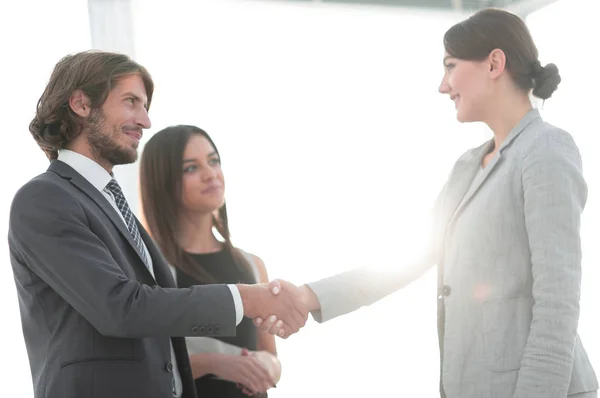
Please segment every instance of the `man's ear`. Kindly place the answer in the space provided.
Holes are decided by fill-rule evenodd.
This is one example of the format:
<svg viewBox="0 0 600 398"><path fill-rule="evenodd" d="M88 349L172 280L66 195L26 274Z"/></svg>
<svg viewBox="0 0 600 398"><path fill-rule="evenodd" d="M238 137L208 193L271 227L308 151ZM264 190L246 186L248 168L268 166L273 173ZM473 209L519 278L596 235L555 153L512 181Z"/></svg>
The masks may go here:
<svg viewBox="0 0 600 398"><path fill-rule="evenodd" d="M495 49L489 54L488 59L490 77L494 79L499 77L505 69L506 65L506 56L504 52L500 49Z"/></svg>
<svg viewBox="0 0 600 398"><path fill-rule="evenodd" d="M74 113L81 117L86 117L90 115L91 109L90 101L83 91L78 89L74 91L71 95L69 99L69 106Z"/></svg>

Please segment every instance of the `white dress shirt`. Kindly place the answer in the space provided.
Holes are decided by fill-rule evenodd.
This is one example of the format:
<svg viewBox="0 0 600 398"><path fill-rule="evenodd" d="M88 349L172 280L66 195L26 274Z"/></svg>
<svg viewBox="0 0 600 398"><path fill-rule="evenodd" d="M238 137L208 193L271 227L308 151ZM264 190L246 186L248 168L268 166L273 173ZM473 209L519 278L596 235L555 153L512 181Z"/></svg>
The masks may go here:
<svg viewBox="0 0 600 398"><path fill-rule="evenodd" d="M124 218L116 203L115 199L112 193L106 189L106 185L110 182L113 177L101 166L93 160L85 156L70 150L64 149L59 151L58 160L63 162L70 166L102 193L126 225ZM242 321L244 313L242 300L237 286L230 284L228 286L232 295L236 312L236 326ZM182 383L173 348L171 342L171 361L173 366L174 388L174 397L180 397L182 393ZM142 244L145 255L148 260L148 269L154 278L153 262L145 243L142 238Z"/></svg>

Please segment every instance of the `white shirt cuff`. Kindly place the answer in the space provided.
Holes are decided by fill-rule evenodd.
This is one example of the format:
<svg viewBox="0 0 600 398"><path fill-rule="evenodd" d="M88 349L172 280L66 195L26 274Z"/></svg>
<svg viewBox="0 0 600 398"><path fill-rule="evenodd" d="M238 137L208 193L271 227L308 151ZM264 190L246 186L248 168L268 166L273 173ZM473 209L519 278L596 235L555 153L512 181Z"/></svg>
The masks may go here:
<svg viewBox="0 0 600 398"><path fill-rule="evenodd" d="M228 286L231 292L233 299L236 312L236 326L240 324L243 319L244 313L243 303L238 289L236 285L232 284L228 284L227 286Z"/></svg>

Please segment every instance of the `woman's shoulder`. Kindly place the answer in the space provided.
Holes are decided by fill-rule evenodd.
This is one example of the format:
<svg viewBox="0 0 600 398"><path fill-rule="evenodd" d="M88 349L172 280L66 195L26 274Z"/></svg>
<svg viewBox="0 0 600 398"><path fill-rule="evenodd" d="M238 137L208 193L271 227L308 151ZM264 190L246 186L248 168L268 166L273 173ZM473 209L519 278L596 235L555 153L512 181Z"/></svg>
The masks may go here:
<svg viewBox="0 0 600 398"><path fill-rule="evenodd" d="M573 137L570 133L563 129L540 119L537 123L533 123L524 130L522 136L521 155L524 157L553 155L572 156L579 158L579 149Z"/></svg>
<svg viewBox="0 0 600 398"><path fill-rule="evenodd" d="M244 250L238 247L235 248L249 261L260 263L264 266L264 263L262 259L257 255L250 252Z"/></svg>
<svg viewBox="0 0 600 398"><path fill-rule="evenodd" d="M263 260L257 255L251 253L239 248L236 248L246 259L255 270L259 278L260 282L268 281L267 272L265 264Z"/></svg>

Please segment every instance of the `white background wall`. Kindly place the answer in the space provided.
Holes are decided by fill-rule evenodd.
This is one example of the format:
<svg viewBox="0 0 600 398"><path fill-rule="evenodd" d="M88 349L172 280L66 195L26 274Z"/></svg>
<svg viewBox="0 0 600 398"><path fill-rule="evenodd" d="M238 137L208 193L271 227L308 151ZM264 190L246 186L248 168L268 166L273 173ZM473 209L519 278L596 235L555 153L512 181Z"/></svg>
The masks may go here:
<svg viewBox="0 0 600 398"><path fill-rule="evenodd" d="M78 0L16 1L0 3L0 74L2 81L0 99L0 109L2 148L0 159L3 181L0 196L0 226L3 238L7 236L10 204L17 189L31 178L48 168L48 161L29 133L28 126L34 114L37 102L56 62L66 54L90 48L90 30L88 21L87 2ZM0 362L0 383L3 387L0 396L31 398L33 394L29 364L22 335L19 308L8 250L7 240L3 239L0 249L0 279L6 282L0 292L1 302L2 326L0 330L0 354L5 359Z"/></svg>
<svg viewBox="0 0 600 398"><path fill-rule="evenodd" d="M428 211L454 160L464 151L488 138L490 133L480 125L458 125L453 105L436 90L442 75L442 35L448 27L464 16L391 8L250 1L133 0L135 56L147 67L157 82L151 113L153 125L145 137L171 124L192 123L209 131L221 151L227 184L227 197L234 243L264 258L271 276L301 283L365 264L375 267L404 267L413 258L427 235ZM271 397L384 396L434 397L437 391L438 359L435 319L435 276L433 271L404 290L371 307L319 326L311 320L301 334L277 343L285 374ZM594 320L594 307L600 298L594 286L600 278L596 265L600 257L594 238L598 236L599 185L594 172L599 164L594 152L598 128L593 118L600 102L596 95L600 88L593 71L600 60L594 49L600 30L592 19L599 9L595 0L561 0L527 19L544 62L556 62L563 78L559 91L544 105L543 117L571 132L581 148L590 194L583 220L584 274L580 334L597 369L600 365L599 327ZM52 67L63 55L90 47L91 40L86 2L71 0L14 2L15 10L0 14L1 72L5 79L0 105L8 149L1 160L7 181L0 202L0 225L6 225L11 198L22 183L46 168L47 162L26 129ZM2 275L8 282L3 294L4 329L1 347L6 356L0 367L4 396L31 397L30 375L20 327L18 308L6 244L1 246Z"/></svg>

